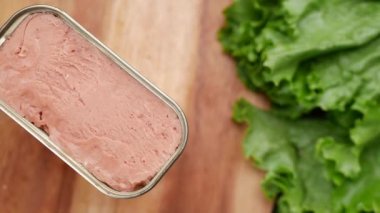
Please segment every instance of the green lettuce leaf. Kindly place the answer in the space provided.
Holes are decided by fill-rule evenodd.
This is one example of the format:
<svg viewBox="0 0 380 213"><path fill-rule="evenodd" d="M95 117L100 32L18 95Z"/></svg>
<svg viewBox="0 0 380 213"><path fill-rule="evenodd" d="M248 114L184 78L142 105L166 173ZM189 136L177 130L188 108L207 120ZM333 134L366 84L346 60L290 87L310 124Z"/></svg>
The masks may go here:
<svg viewBox="0 0 380 213"><path fill-rule="evenodd" d="M219 38L225 50L237 60L239 75L248 87L252 89L265 92L280 109L288 108L290 117L298 116L308 112L317 107L327 108L336 107L344 111L344 104L351 99L359 86L364 84L363 79L352 78L348 75L346 67L340 68L336 62L349 64L357 62L351 59L361 58L361 62L351 72L360 72L359 68L365 68L364 63L374 63L379 54L377 42L366 46L360 51L355 50L379 37L380 29L380 5L379 1L351 0L321 0L317 1L293 0L276 1L252 0L237 0L225 11L226 19L226 24L219 34ZM313 71L320 70L321 74L328 73L322 69L327 67L332 73L327 80ZM347 89L339 88L335 81L344 81L349 80L350 85L342 86ZM320 87L328 87L327 91L321 91ZM373 49L372 56L368 53ZM331 55L335 59L330 59ZM343 74L344 78L339 78Z"/></svg>
<svg viewBox="0 0 380 213"><path fill-rule="evenodd" d="M373 143L364 150L361 160L363 166L362 171L359 177L353 180L345 180L340 187L335 190L333 195L334 205L334 209L338 212L354 213L359 212L380 212L380 192L379 194L380 186L380 142L378 137L377 143Z"/></svg>
<svg viewBox="0 0 380 213"><path fill-rule="evenodd" d="M278 198L276 211L296 213L309 212L327 213L334 212L354 212L373 211L378 212L380 208L380 166L380 143L371 142L366 148L360 160L363 166L361 173L353 179L348 179L340 175L338 184L333 183L329 177L330 168L317 157L316 153L323 152L324 158L329 159L333 155L335 166L348 173L357 169L359 164L352 155L356 155L357 151L351 149L351 147L341 142L338 146L334 141L347 137L345 129L335 125L327 120L305 118L294 120L278 117L271 112L266 112L256 108L245 100L241 99L235 105L233 111L233 117L236 122L248 124L244 145L245 156L253 161L260 168L268 171L262 184L264 190L269 198ZM339 160L341 158L346 160Z"/></svg>
<svg viewBox="0 0 380 213"><path fill-rule="evenodd" d="M301 212L309 210L313 210L319 212L329 212L332 208L332 201L333 184L327 181L324 176L326 172L322 163L319 162L315 155L315 144L319 138L329 136L334 137L341 137L345 132L341 129L327 121L306 119L294 121L278 117L268 112L262 111L254 107L245 100L240 100L234 105L233 116L234 120L238 122L243 122L248 124L248 128L244 142L244 149L246 157L254 160L257 166L268 172L263 183L264 190L268 196L272 198L279 197L278 208L286 212Z"/></svg>
<svg viewBox="0 0 380 213"><path fill-rule="evenodd" d="M377 170L380 152L380 68L380 1L372 0L235 0L233 4L225 10L226 23L219 33L219 38L225 51L233 56L236 61L238 74L243 83L251 90L265 93L272 102L271 112L264 112L253 107L244 100L238 101L234 108L234 121L248 123L248 129L243 145L245 155L254 161L256 165L267 172L263 185L264 193L277 201L276 212L363 212L380 211L379 204L380 177Z"/></svg>

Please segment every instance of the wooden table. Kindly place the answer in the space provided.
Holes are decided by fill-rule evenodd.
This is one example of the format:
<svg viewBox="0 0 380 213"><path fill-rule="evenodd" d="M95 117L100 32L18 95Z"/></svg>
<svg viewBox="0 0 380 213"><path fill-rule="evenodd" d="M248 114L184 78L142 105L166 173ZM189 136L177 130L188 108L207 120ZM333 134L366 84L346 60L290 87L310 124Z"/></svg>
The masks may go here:
<svg viewBox="0 0 380 213"><path fill-rule="evenodd" d="M12 1L0 0L0 22L7 20L12 13L25 6L38 3L44 3L59 7L67 12L92 33L137 69L180 104L188 118L190 130L189 142L184 153L163 179L152 191L139 198L127 200L112 199L99 192L61 161L42 145L2 113L0 113L0 212L8 213L19 212L95 212L195 212L199 213L242 212L264 213L271 211L271 203L261 194L260 183L263 174L253 168L243 157L241 149L241 142L245 128L234 124L231 120L231 105L240 95L250 98L254 103L264 105L264 101L258 96L246 91L235 75L235 67L231 59L223 54L220 46L216 39L216 33L223 23L222 10L229 4L230 0L124 0L107 1L103 0L37 1L32 0Z"/></svg>

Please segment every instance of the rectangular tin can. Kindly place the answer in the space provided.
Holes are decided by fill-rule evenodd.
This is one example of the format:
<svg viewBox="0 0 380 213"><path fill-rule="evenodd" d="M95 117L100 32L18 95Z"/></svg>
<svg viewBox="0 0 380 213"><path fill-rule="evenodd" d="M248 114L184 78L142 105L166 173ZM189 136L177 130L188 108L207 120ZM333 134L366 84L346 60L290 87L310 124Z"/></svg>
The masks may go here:
<svg viewBox="0 0 380 213"><path fill-rule="evenodd" d="M99 180L89 172L81 165L66 154L41 130L17 113L14 110L1 100L0 101L0 109L50 150L66 163L96 188L103 193L114 198L133 198L141 195L147 192L153 188L178 158L184 150L188 137L188 125L184 113L176 103L145 78L134 68L118 56L79 24L70 16L61 10L51 6L45 5L35 5L23 9L15 13L0 29L0 46L5 42L7 37L11 34L26 17L34 13L50 13L62 19L70 27L77 32L109 58L126 72L126 74L131 76L175 111L180 121L182 130L181 141L175 152L163 166L150 181L147 185L135 191L129 192L121 192L113 189Z"/></svg>

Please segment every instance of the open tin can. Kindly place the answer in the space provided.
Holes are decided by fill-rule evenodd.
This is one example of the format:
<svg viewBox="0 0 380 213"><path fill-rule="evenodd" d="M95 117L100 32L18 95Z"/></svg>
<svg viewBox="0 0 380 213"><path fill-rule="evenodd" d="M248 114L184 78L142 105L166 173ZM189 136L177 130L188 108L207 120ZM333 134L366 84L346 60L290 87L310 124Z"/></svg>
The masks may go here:
<svg viewBox="0 0 380 213"><path fill-rule="evenodd" d="M181 136L181 140L176 150L162 166L160 170L155 174L145 186L134 191L125 192L116 190L99 180L82 165L74 160L72 157L67 154L42 130L34 125L29 121L15 111L15 110L2 100L0 100L0 109L4 112L49 149L65 162L78 173L100 191L109 196L116 198L133 198L141 195L153 188L180 155L184 149L187 142L188 132L188 128L185 116L184 114L178 105L166 95L136 71L133 67L124 61L97 39L76 22L76 21L64 12L54 7L43 5L35 5L23 9L15 13L0 29L0 47L8 39L24 19L30 15L37 13L49 13L61 19L70 27L95 47L123 70L124 70L126 75L129 75L151 92L175 112L178 117L182 129Z"/></svg>

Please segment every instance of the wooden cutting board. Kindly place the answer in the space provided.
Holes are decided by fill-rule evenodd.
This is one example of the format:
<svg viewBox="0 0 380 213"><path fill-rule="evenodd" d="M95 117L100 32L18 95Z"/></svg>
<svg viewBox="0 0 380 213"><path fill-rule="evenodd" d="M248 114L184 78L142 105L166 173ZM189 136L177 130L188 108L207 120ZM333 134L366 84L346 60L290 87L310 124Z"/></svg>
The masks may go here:
<svg viewBox="0 0 380 213"><path fill-rule="evenodd" d="M242 156L241 143L245 128L234 124L230 119L232 103L240 96L248 97L257 105L265 105L264 99L245 90L237 78L233 61L223 53L216 39L216 33L223 23L222 10L231 3L230 0L124 0L105 1L101 0L39 1L30 0L14 1L0 0L0 22L4 23L15 11L31 4L44 3L59 7L67 12L92 33L180 104L188 118L190 130L189 143L181 157L153 190L139 198L127 200L112 199L99 192L61 161L41 144L6 116L0 112L0 212L8 213L19 212L88 212L92 213L103 212L195 212L199 213L242 212L264 213L271 211L271 204L262 194L259 183L264 174L253 168Z"/></svg>

